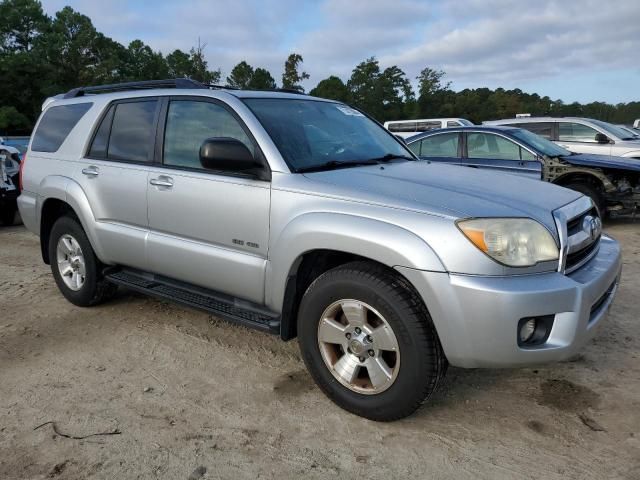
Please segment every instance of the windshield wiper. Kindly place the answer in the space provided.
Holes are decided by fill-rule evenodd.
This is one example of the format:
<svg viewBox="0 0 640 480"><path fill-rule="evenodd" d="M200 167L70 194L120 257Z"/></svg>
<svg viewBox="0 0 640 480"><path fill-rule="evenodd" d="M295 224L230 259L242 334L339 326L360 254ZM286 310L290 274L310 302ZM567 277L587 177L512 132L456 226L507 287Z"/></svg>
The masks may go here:
<svg viewBox="0 0 640 480"><path fill-rule="evenodd" d="M380 157L373 158L368 160L379 162L388 162L395 159L402 159L411 161L415 161L415 158L411 157L407 155L400 155L388 153Z"/></svg>
<svg viewBox="0 0 640 480"><path fill-rule="evenodd" d="M348 161L341 161L333 160L325 162L320 164L309 166L302 167L295 169L296 173L313 172L315 171L332 170L340 168L347 168L355 166L371 165L375 165L379 163L376 159L372 160Z"/></svg>

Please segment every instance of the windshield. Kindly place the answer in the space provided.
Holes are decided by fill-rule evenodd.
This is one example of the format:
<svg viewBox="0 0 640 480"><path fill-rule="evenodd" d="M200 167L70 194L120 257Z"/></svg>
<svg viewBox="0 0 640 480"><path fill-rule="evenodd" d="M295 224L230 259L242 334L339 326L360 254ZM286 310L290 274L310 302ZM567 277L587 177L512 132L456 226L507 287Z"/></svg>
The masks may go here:
<svg viewBox="0 0 640 480"><path fill-rule="evenodd" d="M590 122L606 131L615 137L621 140L634 140L637 138L633 135L631 135L623 129L615 125L605 122L597 120L590 120Z"/></svg>
<svg viewBox="0 0 640 480"><path fill-rule="evenodd" d="M252 98L244 100L269 134L286 162L293 171L304 171L309 170L361 164L364 162L387 161L397 158L407 158L413 160L411 153L386 130L358 111L343 104L305 99Z"/></svg>
<svg viewBox="0 0 640 480"><path fill-rule="evenodd" d="M539 152L549 157L555 157L571 155L571 152L544 138L527 130L517 128L519 129L512 129L510 133L515 137Z"/></svg>

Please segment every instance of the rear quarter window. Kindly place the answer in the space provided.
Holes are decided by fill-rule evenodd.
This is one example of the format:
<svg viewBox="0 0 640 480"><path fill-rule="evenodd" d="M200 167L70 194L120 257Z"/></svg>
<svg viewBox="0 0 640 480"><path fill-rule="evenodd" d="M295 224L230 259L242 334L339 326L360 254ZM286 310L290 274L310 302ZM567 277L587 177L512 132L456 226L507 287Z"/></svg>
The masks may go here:
<svg viewBox="0 0 640 480"><path fill-rule="evenodd" d="M71 131L91 107L93 103L87 102L67 105L54 106L46 110L34 134L31 149L33 151L53 153L57 151L68 136Z"/></svg>

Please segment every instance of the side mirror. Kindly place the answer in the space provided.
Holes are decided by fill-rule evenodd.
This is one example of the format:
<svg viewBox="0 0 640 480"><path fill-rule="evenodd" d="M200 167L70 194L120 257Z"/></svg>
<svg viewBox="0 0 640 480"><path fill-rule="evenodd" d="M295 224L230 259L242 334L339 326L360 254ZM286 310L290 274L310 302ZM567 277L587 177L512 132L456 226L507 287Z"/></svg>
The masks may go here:
<svg viewBox="0 0 640 480"><path fill-rule="evenodd" d="M607 144L611 141L610 140L606 135L599 132L595 134L595 139L598 144Z"/></svg>
<svg viewBox="0 0 640 480"><path fill-rule="evenodd" d="M250 173L251 170L263 169L263 165L255 159L249 149L243 143L236 139L225 137L213 137L205 140L200 148L199 155L202 167L209 170L243 172Z"/></svg>

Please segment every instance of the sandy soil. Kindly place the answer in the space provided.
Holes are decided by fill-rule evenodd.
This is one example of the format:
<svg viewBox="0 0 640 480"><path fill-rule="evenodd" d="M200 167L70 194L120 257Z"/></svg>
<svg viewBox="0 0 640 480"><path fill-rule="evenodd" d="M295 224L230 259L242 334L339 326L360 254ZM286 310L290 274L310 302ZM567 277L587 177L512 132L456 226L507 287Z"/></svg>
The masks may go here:
<svg viewBox="0 0 640 480"><path fill-rule="evenodd" d="M92 309L80 309L66 302L57 290L48 267L41 262L37 238L18 226L0 229L0 479L85 479L314 478L519 478L640 479L640 306L640 222L618 221L606 225L609 232L623 242L625 267L619 296L597 337L575 361L534 369L506 370L449 370L448 379L432 401L408 419L390 424L374 423L346 413L325 398L306 374L295 341L284 343L275 337L229 325L205 314L123 291L112 302Z"/></svg>

